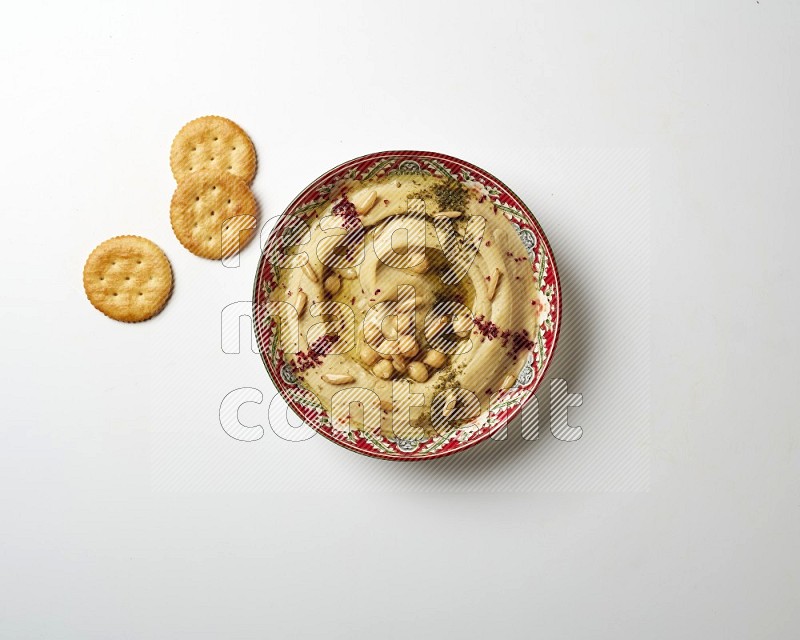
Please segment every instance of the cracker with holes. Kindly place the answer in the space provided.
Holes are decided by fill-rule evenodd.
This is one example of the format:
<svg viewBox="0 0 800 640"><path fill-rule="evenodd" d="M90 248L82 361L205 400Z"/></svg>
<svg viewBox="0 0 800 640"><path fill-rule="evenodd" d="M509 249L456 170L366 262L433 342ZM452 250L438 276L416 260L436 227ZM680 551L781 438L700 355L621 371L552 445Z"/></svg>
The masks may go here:
<svg viewBox="0 0 800 640"><path fill-rule="evenodd" d="M200 171L210 170L227 172L249 183L253 180L256 170L256 156L253 143L244 131L235 122L219 116L206 116L191 121L182 128L173 141L170 154L170 164L175 179L179 183L188 177Z"/></svg>
<svg viewBox="0 0 800 640"><path fill-rule="evenodd" d="M211 259L220 259L234 254L252 238L256 229L257 203L246 182L228 173L213 171L202 171L193 174L181 181L173 195L170 210L171 223L178 240L191 252L200 257Z"/></svg>
<svg viewBox="0 0 800 640"><path fill-rule="evenodd" d="M93 306L110 318L125 322L138 322L146 320L159 313L166 303L172 290L173 280L171 265L165 254L154 242L138 236L118 236L105 241L94 249L86 261L83 272L83 282L87 297Z"/></svg>

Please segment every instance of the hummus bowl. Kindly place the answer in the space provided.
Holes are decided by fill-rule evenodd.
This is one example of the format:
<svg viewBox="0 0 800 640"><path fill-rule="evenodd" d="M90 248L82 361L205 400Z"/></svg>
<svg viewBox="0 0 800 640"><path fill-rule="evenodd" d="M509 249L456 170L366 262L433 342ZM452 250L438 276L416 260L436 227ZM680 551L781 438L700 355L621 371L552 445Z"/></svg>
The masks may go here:
<svg viewBox="0 0 800 640"><path fill-rule="evenodd" d="M553 253L541 228L526 205L498 179L474 165L443 154L413 151L386 151L357 158L328 171L299 194L276 221L259 261L253 295L255 335L266 369L285 401L304 422L327 438L347 448L377 458L409 461L436 458L462 451L502 431L536 391L551 360L560 330L561 292Z"/></svg>

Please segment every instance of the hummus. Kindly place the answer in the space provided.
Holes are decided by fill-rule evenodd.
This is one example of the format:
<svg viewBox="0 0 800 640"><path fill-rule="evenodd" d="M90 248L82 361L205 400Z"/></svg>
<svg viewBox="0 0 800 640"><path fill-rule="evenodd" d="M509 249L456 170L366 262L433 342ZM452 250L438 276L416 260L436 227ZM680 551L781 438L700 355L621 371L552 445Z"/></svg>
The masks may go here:
<svg viewBox="0 0 800 640"><path fill-rule="evenodd" d="M513 386L548 309L547 297L538 291L526 249L503 214L477 189L429 176L394 176L382 180L346 183L309 217L286 228L280 255L274 258L279 268L278 284L270 296L271 313L280 317L280 343L286 359L302 386L315 394L327 412L335 429L380 431L384 437L422 440L449 432L486 410L494 396Z"/></svg>

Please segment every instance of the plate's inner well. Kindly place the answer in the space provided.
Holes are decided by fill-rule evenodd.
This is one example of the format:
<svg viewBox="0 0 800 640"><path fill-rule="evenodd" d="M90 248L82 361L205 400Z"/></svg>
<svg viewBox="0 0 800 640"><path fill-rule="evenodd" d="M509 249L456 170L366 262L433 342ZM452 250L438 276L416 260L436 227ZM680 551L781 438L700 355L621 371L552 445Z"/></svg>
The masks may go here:
<svg viewBox="0 0 800 640"><path fill-rule="evenodd" d="M537 259L537 243L528 229L521 228L500 204L491 185L425 171L408 173L397 171L361 180L352 175L329 185L329 192L297 215L285 216L273 232L266 251L272 274L265 283L260 314L281 379L295 386L294 402L316 406L321 427L350 442L364 441L403 453L417 448L421 453L454 438L463 443L501 406L521 403L520 388L532 383L531 367L544 349L543 335L553 329L551 301L555 292L545 281L546 260Z"/></svg>

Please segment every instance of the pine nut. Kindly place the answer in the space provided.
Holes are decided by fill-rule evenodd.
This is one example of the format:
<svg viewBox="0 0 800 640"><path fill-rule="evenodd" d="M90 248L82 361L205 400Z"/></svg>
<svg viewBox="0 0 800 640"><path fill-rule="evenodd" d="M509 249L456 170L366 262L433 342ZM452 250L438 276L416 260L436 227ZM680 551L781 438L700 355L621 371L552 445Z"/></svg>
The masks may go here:
<svg viewBox="0 0 800 640"><path fill-rule="evenodd" d="M487 297L490 301L493 300L499 281L501 276L501 272L499 268L495 268L494 273L490 278L487 284Z"/></svg>
<svg viewBox="0 0 800 640"><path fill-rule="evenodd" d="M334 385L339 385L348 384L354 382L354 378L348 374L325 374L321 376L324 381Z"/></svg>
<svg viewBox="0 0 800 640"><path fill-rule="evenodd" d="M302 270L308 279L315 283L319 283L319 278L316 272L311 266L310 262L306 262L302 267Z"/></svg>
<svg viewBox="0 0 800 640"><path fill-rule="evenodd" d="M443 417L447 418L452 414L455 409L457 402L457 397L455 392L451 390L448 394L445 399L443 408L442 413Z"/></svg>
<svg viewBox="0 0 800 640"><path fill-rule="evenodd" d="M307 302L307 295L303 292L298 292L296 300L296 309L298 316L298 318L302 316L305 310Z"/></svg>
<svg viewBox="0 0 800 640"><path fill-rule="evenodd" d="M331 295L335 295L340 290L341 286L341 282L339 276L335 274L332 274L325 279L324 286L326 291Z"/></svg>
<svg viewBox="0 0 800 640"><path fill-rule="evenodd" d="M359 215L365 215L374 205L377 198L377 194L374 190L365 195L362 193L357 195L354 199L353 203L358 214Z"/></svg>

